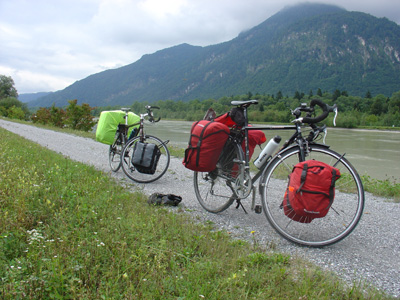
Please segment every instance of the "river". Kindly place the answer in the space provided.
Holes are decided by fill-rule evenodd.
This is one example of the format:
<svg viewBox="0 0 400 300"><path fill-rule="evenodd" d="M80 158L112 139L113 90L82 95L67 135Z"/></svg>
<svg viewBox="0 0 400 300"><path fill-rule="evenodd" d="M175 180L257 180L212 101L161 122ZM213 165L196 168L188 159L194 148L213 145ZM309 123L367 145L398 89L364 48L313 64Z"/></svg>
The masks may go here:
<svg viewBox="0 0 400 300"><path fill-rule="evenodd" d="M331 149L342 154L345 153L348 159L358 171L360 175L367 175L377 179L388 179L391 181L400 182L400 132L396 131L365 130L351 129L328 128L328 133L326 137L326 143L331 146ZM190 134L190 129L193 122L161 120L159 123L153 124L146 123L145 128L147 133L155 135L163 139L169 139L172 145L184 148L187 146ZM268 140L275 135L280 135L284 141L292 134L292 131L265 131ZM256 157L261 149L257 147L253 156Z"/></svg>

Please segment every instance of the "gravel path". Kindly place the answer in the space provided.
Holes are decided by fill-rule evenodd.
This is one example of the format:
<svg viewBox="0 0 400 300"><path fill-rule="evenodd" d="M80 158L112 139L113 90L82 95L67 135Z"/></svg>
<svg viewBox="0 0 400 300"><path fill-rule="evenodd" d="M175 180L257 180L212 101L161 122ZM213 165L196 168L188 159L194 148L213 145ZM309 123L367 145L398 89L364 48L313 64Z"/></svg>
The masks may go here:
<svg viewBox="0 0 400 300"><path fill-rule="evenodd" d="M185 207L187 212L200 220L210 220L220 228L227 229L233 236L243 239L250 239L254 237L250 232L255 231L255 236L260 244L267 245L272 242L280 251L305 258L328 270L334 271L342 278L348 282L355 282L362 279L396 297L400 297L400 204L389 202L385 199L377 197L367 193L364 214L358 226L353 233L344 240L332 246L320 249L312 249L296 246L279 237L268 224L264 215L250 212L250 201L244 201L244 205L249 214L245 214L242 209L237 209L233 206L223 213L216 215L205 212L198 203L194 194L192 180L192 172L184 168L180 159L172 158L169 170L159 181L149 184L133 184L120 170L117 174L111 172L108 163L108 146L89 139L6 121L0 119L0 126L74 160L89 164L100 170L105 172L127 184L134 190L140 190L149 195L154 192L171 193L182 196L183 200L181 205Z"/></svg>

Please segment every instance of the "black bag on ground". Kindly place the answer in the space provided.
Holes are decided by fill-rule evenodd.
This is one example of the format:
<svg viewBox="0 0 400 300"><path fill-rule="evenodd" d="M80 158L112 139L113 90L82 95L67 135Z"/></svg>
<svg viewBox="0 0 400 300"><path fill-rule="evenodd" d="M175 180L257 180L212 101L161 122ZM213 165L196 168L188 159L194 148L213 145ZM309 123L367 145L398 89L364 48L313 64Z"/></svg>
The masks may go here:
<svg viewBox="0 0 400 300"><path fill-rule="evenodd" d="M161 153L158 146L154 144L148 143L136 142L134 148L132 158L132 163L136 170L141 173L150 174L154 174L160 157Z"/></svg>

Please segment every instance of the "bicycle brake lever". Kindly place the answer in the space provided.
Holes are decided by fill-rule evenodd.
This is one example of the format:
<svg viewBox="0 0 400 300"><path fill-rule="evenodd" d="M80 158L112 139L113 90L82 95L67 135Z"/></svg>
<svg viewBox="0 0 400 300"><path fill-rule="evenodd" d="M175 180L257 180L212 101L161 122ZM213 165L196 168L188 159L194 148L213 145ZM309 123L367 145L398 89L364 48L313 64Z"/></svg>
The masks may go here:
<svg viewBox="0 0 400 300"><path fill-rule="evenodd" d="M324 135L323 138L323 143L326 144L327 129L327 128L326 126L323 130Z"/></svg>
<svg viewBox="0 0 400 300"><path fill-rule="evenodd" d="M290 122L292 123L302 123L303 122L303 118L301 117L296 119L295 119Z"/></svg>

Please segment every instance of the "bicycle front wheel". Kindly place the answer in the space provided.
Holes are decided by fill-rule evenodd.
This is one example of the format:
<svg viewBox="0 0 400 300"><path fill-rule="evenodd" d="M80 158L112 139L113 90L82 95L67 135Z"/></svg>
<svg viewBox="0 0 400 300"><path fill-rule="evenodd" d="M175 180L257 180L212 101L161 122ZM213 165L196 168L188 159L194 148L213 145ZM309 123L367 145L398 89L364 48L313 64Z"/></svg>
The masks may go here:
<svg viewBox="0 0 400 300"><path fill-rule="evenodd" d="M243 152L239 145L231 141L228 141L221 154L216 167L212 172L194 172L194 187L196 196L201 206L210 213L218 213L227 209L234 201L237 197L235 196L234 187L240 171L240 167L238 162L243 162Z"/></svg>
<svg viewBox="0 0 400 300"><path fill-rule="evenodd" d="M132 157L135 144L141 140L140 135L128 141L123 151L122 160L122 167L125 174L132 180L139 183L148 183L153 182L157 180L163 176L166 172L169 166L170 160L170 154L165 142L154 136L149 135L145 135L143 139L143 143L154 144L159 148L161 153L154 174L150 174L141 172L134 167L132 163Z"/></svg>
<svg viewBox="0 0 400 300"><path fill-rule="evenodd" d="M302 245L313 247L321 247L333 244L341 240L350 234L357 225L361 217L364 206L364 189L360 178L357 172L351 164L343 157L337 153L321 145L310 145L310 151L305 160L316 160L324 162L339 169L342 177L336 182L335 197L332 205L327 215L322 218L316 218L310 223L301 223L293 220L286 216L282 205L285 191L288 185L288 177L292 170L295 164L299 163L299 147L291 148L281 153L271 161L265 173L262 177L260 183L263 210L271 226L283 237L292 242Z"/></svg>
<svg viewBox="0 0 400 300"><path fill-rule="evenodd" d="M124 140L124 139L123 135L118 132L117 132L115 137L114 142L109 148L109 163L110 167L113 172L116 172L120 169L121 165L121 155L123 150Z"/></svg>

